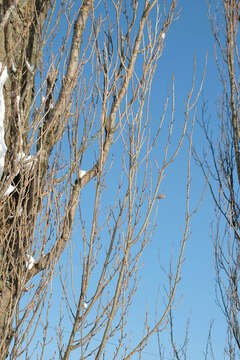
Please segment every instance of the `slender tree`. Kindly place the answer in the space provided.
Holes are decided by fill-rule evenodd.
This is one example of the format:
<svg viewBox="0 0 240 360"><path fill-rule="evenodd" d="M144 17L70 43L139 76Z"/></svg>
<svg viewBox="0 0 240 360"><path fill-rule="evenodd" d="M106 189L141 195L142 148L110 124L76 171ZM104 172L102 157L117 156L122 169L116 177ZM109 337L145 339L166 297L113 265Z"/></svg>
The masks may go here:
<svg viewBox="0 0 240 360"><path fill-rule="evenodd" d="M181 147L186 131L190 112L197 101L192 98L194 83L186 103L185 121L175 149L170 147L174 126L174 80L171 99L170 119L166 127L169 97L166 101L165 107L157 127L151 125L150 96L154 73L166 41L166 35L176 16L176 0L160 3L156 1L96 1L18 0L14 2L3 0L0 4L0 113L1 169L0 208L0 358L50 358L51 333L54 328L54 353L51 358L68 359L77 351L77 358L105 358L107 344L111 338L116 346L109 356L113 359L130 359L137 353L141 353L149 338L165 322L174 297L179 277L185 243L189 235L189 185L188 181L186 224L176 268L173 273L166 306L155 323L148 323L147 312L142 337L133 345L127 335L128 312L139 283L138 273L141 256L150 239L156 223L158 204L162 202L161 183L168 167L174 160ZM151 153L160 144L159 135L165 133L165 146L162 140L158 158L154 159ZM56 316L55 309L60 317L53 323Z"/></svg>
<svg viewBox="0 0 240 360"><path fill-rule="evenodd" d="M216 61L219 77L222 87L222 95L218 104L216 115L212 119L217 122L214 128L214 133L210 131L211 126L206 118L207 109L204 103L202 115L202 127L209 146L202 160L198 160L208 181L212 196L216 206L216 213L217 225L213 231L217 288L217 300L226 318L227 330L227 342L225 350L225 357L231 359L240 359L240 337L239 320L240 300L239 296L240 254L239 192L240 178L240 133L239 129L240 111L240 61L239 52L240 48L239 33L239 20L240 2L236 0L222 0L215 6L210 1L209 12L213 32L216 44Z"/></svg>

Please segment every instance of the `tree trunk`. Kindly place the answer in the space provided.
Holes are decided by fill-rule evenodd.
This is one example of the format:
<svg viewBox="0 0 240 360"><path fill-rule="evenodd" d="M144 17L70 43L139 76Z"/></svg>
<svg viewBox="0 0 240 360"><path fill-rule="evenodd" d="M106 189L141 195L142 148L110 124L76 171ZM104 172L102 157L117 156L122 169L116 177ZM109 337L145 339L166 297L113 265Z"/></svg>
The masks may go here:
<svg viewBox="0 0 240 360"><path fill-rule="evenodd" d="M34 70L37 66L38 55L41 50L41 32L49 10L50 2L41 0L33 1L16 1L13 6L10 1L3 1L0 5L1 14L0 37L0 61L7 67L9 78L5 86L5 118L4 123L7 152L5 159L5 167L1 187L11 174L17 173L14 179L16 184L15 189L10 198L3 197L0 206L0 222L1 226L0 235L0 255L1 259L0 280L0 359L6 359L10 343L13 336L12 324L14 310L26 283L26 277L24 271L27 250L33 228L33 204L37 204L32 198L34 193L33 188L33 175L28 171L16 170L16 161L18 154L23 153L28 154L29 148L27 141L27 131L34 92ZM18 111L21 104L21 119ZM20 216L20 212L24 212L24 216Z"/></svg>

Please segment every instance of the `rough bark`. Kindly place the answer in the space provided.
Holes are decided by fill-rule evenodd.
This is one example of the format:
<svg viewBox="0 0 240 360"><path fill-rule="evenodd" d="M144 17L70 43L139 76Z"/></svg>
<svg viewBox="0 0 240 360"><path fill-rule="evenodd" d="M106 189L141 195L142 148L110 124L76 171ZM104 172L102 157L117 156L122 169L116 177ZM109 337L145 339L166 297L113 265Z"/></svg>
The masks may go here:
<svg viewBox="0 0 240 360"><path fill-rule="evenodd" d="M35 1L19 1L13 4L9 1L3 1L1 5L0 50L1 57L0 61L8 67L9 78L5 87L5 103L6 107L5 122L5 140L8 150L5 159L5 167L3 180L15 173L14 179L16 186L15 190L9 199L2 197L0 207L0 251L1 257L0 282L0 359L6 358L13 333L12 326L14 308L24 289L26 281L23 274L26 250L29 246L34 224L34 217L37 197L35 178L37 167L29 169L16 169L16 162L17 154L23 152L28 155L29 149L26 130L29 124L30 114L34 92L34 72L30 72L29 65L36 67L38 59L41 29L47 16L49 5L48 1L37 0ZM19 108L21 108L21 119L19 119Z"/></svg>

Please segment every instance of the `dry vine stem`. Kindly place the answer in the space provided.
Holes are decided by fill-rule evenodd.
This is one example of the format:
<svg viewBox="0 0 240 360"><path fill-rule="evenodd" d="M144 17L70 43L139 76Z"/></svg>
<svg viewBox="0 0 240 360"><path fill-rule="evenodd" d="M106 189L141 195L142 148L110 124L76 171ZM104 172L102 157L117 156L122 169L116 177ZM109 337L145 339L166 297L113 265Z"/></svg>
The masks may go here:
<svg viewBox="0 0 240 360"><path fill-rule="evenodd" d="M184 246L188 235L189 213L186 217L186 231L182 242L177 269L166 308L156 323L149 325L147 332L131 347L127 335L128 312L138 285L138 272L141 256L152 235L157 217L161 181L180 149L186 132L193 92L189 94L182 134L175 150L170 151L174 120L174 81L172 99L172 112L165 147L162 141L156 167L151 165L151 154L165 125L168 102L155 134L151 133L150 94L154 73L165 44L167 32L175 17L176 1L165 2L151 1L140 2L108 1L96 2L92 0L72 1L21 0L11 4L7 1L1 1L1 32L0 40L2 69L7 69L8 79L4 86L4 134L7 150L4 160L4 171L1 181L0 236L0 358L49 358L70 359L72 354L79 359L104 357L107 350L106 346L110 339L117 345L109 357L128 359L141 352L151 335L161 326L171 306L179 278ZM109 191L111 172L118 183ZM55 310L60 314L59 322L52 324L55 314ZM82 163L87 164L87 170L83 171ZM51 352L54 345L56 358ZM52 332L55 340L51 344Z"/></svg>

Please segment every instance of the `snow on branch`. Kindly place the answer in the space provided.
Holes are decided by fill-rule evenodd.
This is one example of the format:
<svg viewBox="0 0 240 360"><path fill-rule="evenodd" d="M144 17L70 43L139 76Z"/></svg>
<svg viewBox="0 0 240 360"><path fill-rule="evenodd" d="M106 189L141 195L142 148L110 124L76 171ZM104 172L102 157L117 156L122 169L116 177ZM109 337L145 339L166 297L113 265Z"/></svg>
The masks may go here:
<svg viewBox="0 0 240 360"><path fill-rule="evenodd" d="M35 257L30 256L32 255L26 254L26 268L27 270L31 270L36 262L34 258Z"/></svg>
<svg viewBox="0 0 240 360"><path fill-rule="evenodd" d="M80 179L88 172L84 170L80 170L79 173L79 175Z"/></svg>
<svg viewBox="0 0 240 360"><path fill-rule="evenodd" d="M26 58L25 63L26 61L26 66L29 72L33 74L34 72L34 66L30 65L30 64L27 60Z"/></svg>
<svg viewBox="0 0 240 360"><path fill-rule="evenodd" d="M5 83L8 78L8 76L7 67L5 66L0 62L0 180L1 178L4 170L5 156L7 149L5 142L4 122L5 116L5 102L4 98L3 89ZM24 152L20 152L17 157L17 161L19 162L23 162L25 168L30 168L33 164L35 159L31 156L26 156ZM18 95L17 100L17 104L18 118L20 131L21 131L21 123L20 102L20 98ZM11 194L15 188L14 186L10 185L9 187L4 194L4 196L7 196ZM22 135L20 132L20 148L22 149Z"/></svg>
<svg viewBox="0 0 240 360"><path fill-rule="evenodd" d="M3 92L3 87L5 83L8 78L7 68L0 62L0 178L1 178L3 173L4 167L5 156L7 149L5 142L4 135L4 128L5 108L5 104Z"/></svg>

